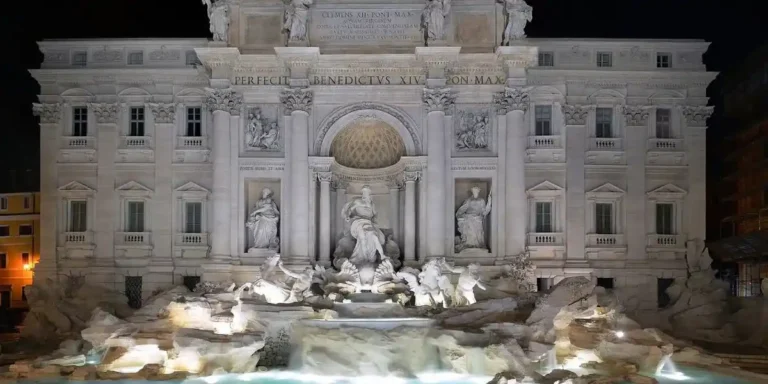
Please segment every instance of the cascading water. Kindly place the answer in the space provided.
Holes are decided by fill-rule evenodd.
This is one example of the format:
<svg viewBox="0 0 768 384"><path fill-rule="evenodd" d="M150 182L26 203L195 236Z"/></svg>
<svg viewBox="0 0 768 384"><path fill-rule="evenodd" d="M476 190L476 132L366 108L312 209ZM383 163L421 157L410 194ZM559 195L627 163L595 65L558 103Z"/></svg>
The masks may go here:
<svg viewBox="0 0 768 384"><path fill-rule="evenodd" d="M685 374L679 371L674 363L671 358L671 354L663 358L659 364L656 370L655 375L658 377L666 378L668 379L682 381L688 378Z"/></svg>

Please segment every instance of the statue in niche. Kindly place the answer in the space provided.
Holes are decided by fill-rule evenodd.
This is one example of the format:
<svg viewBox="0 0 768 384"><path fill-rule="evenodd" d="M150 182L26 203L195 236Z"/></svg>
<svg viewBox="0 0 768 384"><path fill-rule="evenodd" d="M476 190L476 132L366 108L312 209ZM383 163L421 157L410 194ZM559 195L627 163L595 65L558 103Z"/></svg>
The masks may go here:
<svg viewBox="0 0 768 384"><path fill-rule="evenodd" d="M450 12L451 4L450 0L427 0L421 16L421 21L420 30L424 32L427 43L434 41L444 40L445 31L444 28L446 18Z"/></svg>
<svg viewBox="0 0 768 384"><path fill-rule="evenodd" d="M490 119L487 113L473 114L475 113L463 113L460 121L460 125L456 131L456 149L461 150L479 150L488 148L488 127Z"/></svg>
<svg viewBox="0 0 768 384"><path fill-rule="evenodd" d="M279 245L278 228L279 217L280 213L277 206L272 197L273 193L269 188L262 189L262 198L258 200L253 211L250 214L246 226L252 233L254 240L253 248L260 249L278 249Z"/></svg>
<svg viewBox="0 0 768 384"><path fill-rule="evenodd" d="M524 0L496 0L504 4L507 18L505 30L503 34L502 45L506 46L510 45L512 40L518 40L526 37L524 30L527 23L532 21L532 7L527 4Z"/></svg>
<svg viewBox="0 0 768 384"><path fill-rule="evenodd" d="M230 21L229 18L229 9L228 0L203 0L203 4L207 5L207 11L210 23L210 31L213 35L214 41L228 42L228 30Z"/></svg>
<svg viewBox="0 0 768 384"><path fill-rule="evenodd" d="M382 246L386 241L385 237L382 231L375 226L375 220L377 213L374 204L370 195L371 191L370 187L366 185L362 189L362 195L345 204L342 210L342 215L347 222L350 222L350 233L356 240L356 244L352 254L349 260L355 265L360 265L368 263L375 263L377 258L376 252L381 256L385 255Z"/></svg>
<svg viewBox="0 0 768 384"><path fill-rule="evenodd" d="M484 228L485 218L490 212L492 203L492 197L489 192L487 201L479 196L480 188L476 186L471 188L471 196L465 200L456 213L457 224L458 230L461 236L457 238L457 243L455 247L455 252L460 252L465 249L474 248L487 249L485 242L485 232Z"/></svg>
<svg viewBox="0 0 768 384"><path fill-rule="evenodd" d="M246 130L246 145L249 147L261 150L275 150L279 148L279 132L277 122L270 122L263 116L260 109L256 108L249 113L249 121Z"/></svg>
<svg viewBox="0 0 768 384"><path fill-rule="evenodd" d="M313 4L313 0L284 0L284 16L283 31L288 34L288 42L302 42L307 40L307 22L309 7Z"/></svg>

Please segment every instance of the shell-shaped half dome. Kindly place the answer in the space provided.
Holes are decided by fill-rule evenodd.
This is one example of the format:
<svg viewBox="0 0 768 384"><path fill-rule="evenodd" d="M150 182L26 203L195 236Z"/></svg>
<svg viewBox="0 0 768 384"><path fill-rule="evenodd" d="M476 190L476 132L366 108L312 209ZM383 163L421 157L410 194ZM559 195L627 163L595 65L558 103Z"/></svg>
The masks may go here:
<svg viewBox="0 0 768 384"><path fill-rule="evenodd" d="M347 167L359 169L373 169L384 168L396 164L406 152L404 143L396 129L383 121L376 119L361 119L353 122L339 132L331 144L330 155L334 157L336 162Z"/></svg>

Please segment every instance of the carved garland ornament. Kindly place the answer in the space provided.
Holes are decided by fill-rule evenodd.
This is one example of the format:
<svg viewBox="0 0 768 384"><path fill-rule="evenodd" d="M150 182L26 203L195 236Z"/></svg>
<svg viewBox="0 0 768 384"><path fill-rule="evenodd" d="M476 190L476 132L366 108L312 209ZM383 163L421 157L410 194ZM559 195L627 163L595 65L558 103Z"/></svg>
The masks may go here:
<svg viewBox="0 0 768 384"><path fill-rule="evenodd" d="M627 126L643 126L647 125L649 114L648 107L642 106L624 106L623 111L626 121Z"/></svg>
<svg viewBox="0 0 768 384"><path fill-rule="evenodd" d="M175 121L175 104L165 104L151 103L146 105L151 111L154 117L155 123L166 124L173 124Z"/></svg>
<svg viewBox="0 0 768 384"><path fill-rule="evenodd" d="M422 97L425 107L428 112L438 111L447 112L450 108L454 106L456 98L456 94L449 88L424 88Z"/></svg>
<svg viewBox="0 0 768 384"><path fill-rule="evenodd" d="M206 102L208 108L212 111L222 111L227 112L233 115L239 115L242 104L242 96L238 93L231 89L218 89L206 88L207 97Z"/></svg>
<svg viewBox="0 0 768 384"><path fill-rule="evenodd" d="M714 107L710 106L683 106L682 109L682 114L685 116L688 127L706 127L706 121L711 115L713 111Z"/></svg>
<svg viewBox="0 0 768 384"><path fill-rule="evenodd" d="M529 103L529 98L528 89L516 88L505 88L505 90L493 95L493 102L496 108L498 114L505 114L517 110L525 112L527 111Z"/></svg>
<svg viewBox="0 0 768 384"><path fill-rule="evenodd" d="M97 122L100 123L117 123L119 111L120 109L118 104L102 103L92 103L88 105L88 109L92 110Z"/></svg>
<svg viewBox="0 0 768 384"><path fill-rule="evenodd" d="M56 124L60 122L62 115L62 110L61 105L57 103L53 104L40 104L36 103L32 105L34 114L40 117L40 122L43 124Z"/></svg>
<svg viewBox="0 0 768 384"><path fill-rule="evenodd" d="M560 106L565 119L566 125L586 125L587 119L589 112L595 107L591 105L566 105L568 104Z"/></svg>
<svg viewBox="0 0 768 384"><path fill-rule="evenodd" d="M285 115L289 115L295 111L302 111L308 114L311 113L311 109L313 101L313 91L305 88L286 88L281 93L280 100L283 105Z"/></svg>

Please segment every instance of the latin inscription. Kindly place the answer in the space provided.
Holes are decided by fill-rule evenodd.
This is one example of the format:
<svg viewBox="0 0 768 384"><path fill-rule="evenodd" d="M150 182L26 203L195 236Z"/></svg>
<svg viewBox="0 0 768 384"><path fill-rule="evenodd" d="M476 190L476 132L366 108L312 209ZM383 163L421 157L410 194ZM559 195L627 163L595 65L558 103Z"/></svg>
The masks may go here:
<svg viewBox="0 0 768 384"><path fill-rule="evenodd" d="M421 42L423 38L419 29L420 16L421 12L417 10L387 10L383 11L365 10L347 10L341 11L319 10L313 10L310 25L310 36L313 41L324 41L361 43L370 42L384 43L389 42L394 44L405 43Z"/></svg>
<svg viewBox="0 0 768 384"><path fill-rule="evenodd" d="M310 85L337 86L388 85L424 85L426 82L426 76L363 75L347 76L327 76L309 75ZM501 85L505 84L506 80L504 76L492 75L449 75L446 79L447 85ZM233 80L234 85L266 86L288 86L288 76L236 76Z"/></svg>

